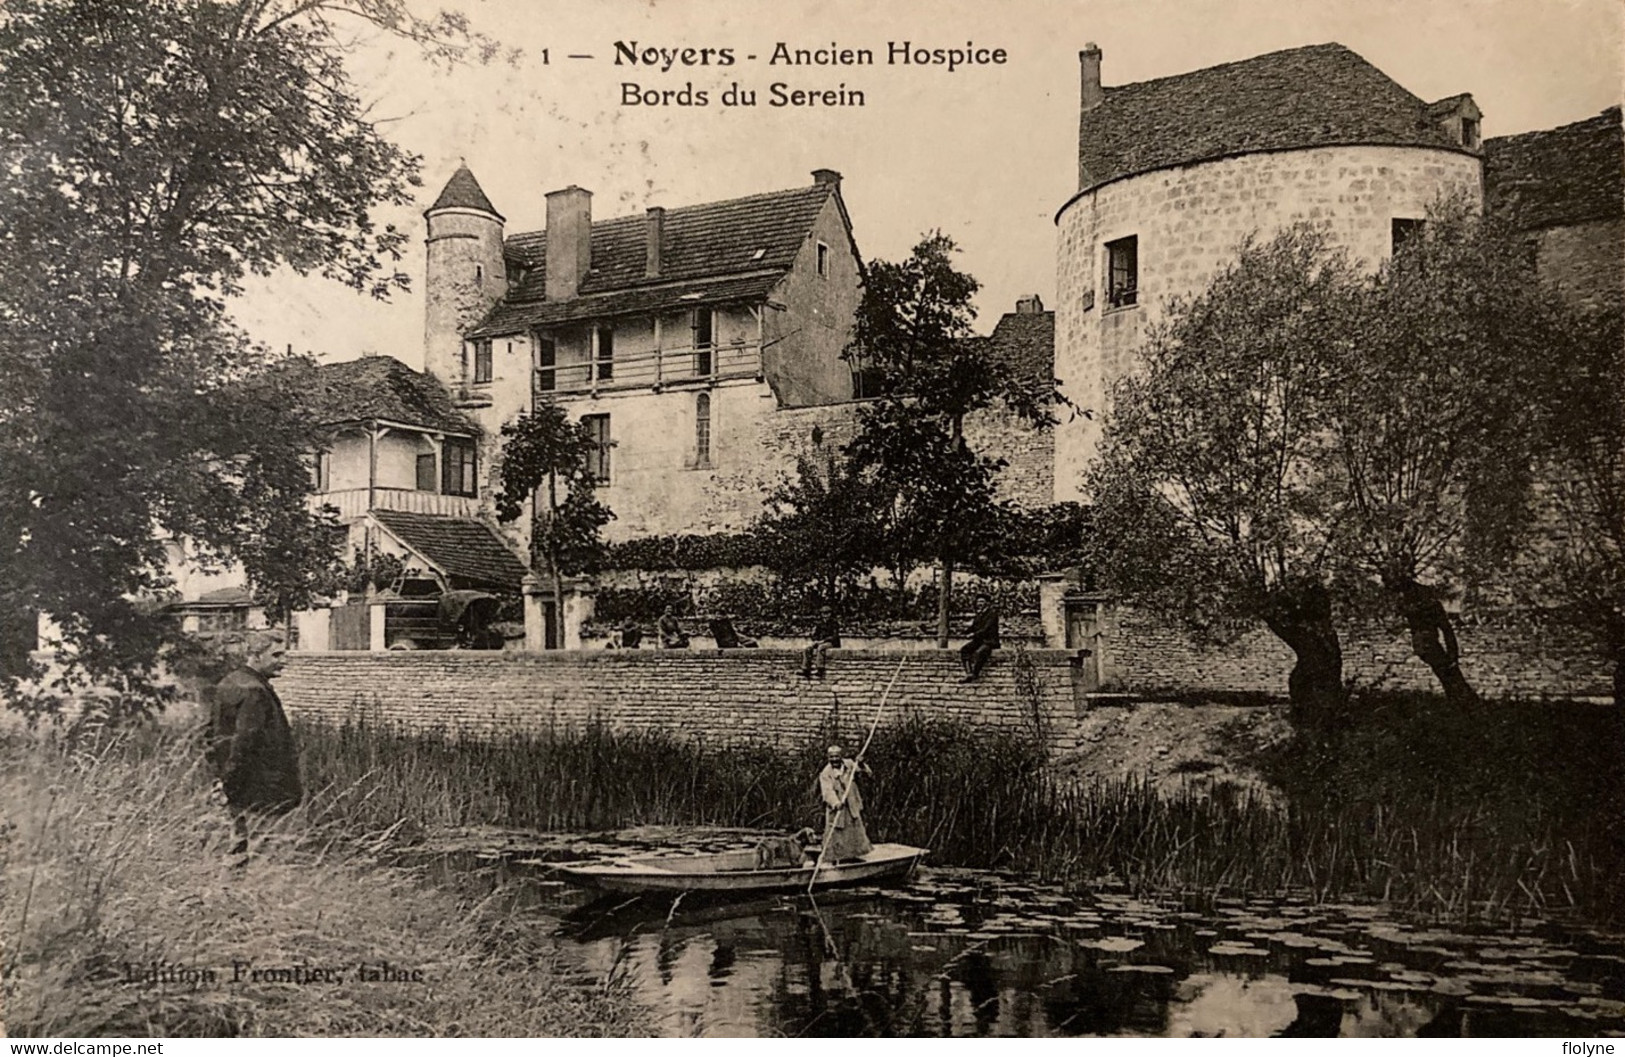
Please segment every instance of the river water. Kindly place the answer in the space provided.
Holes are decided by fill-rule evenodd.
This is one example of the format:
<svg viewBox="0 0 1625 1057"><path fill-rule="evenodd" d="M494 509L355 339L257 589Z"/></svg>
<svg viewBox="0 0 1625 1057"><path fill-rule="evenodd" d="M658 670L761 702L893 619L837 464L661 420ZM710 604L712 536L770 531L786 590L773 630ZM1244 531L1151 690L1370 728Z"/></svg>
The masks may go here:
<svg viewBox="0 0 1625 1057"><path fill-rule="evenodd" d="M1079 895L992 872L926 868L908 887L851 889L819 895L716 902L686 897L675 904L600 897L566 886L552 875L556 862L674 846L708 850L750 845L739 831L644 831L608 836L543 838L446 858L462 883L504 887L537 922L575 950L593 977L620 976L653 1012L662 1034L681 1036L1390 1036L1625 1035L1625 936L1535 920L1491 929L1441 928L1406 919L1379 906L1314 901L1295 896L1207 901L1203 907L1100 891Z"/></svg>

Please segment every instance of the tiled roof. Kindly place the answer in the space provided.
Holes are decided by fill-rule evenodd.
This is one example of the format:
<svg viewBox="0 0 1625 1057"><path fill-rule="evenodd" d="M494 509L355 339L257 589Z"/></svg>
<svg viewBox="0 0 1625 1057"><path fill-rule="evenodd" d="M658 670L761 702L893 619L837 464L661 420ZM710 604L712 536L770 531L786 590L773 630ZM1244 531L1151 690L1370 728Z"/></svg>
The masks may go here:
<svg viewBox="0 0 1625 1057"><path fill-rule="evenodd" d="M816 183L809 186L712 203L665 210L659 277L647 278L647 219L643 214L594 222L591 231L591 267L580 285L580 299L640 291L638 299L600 301L595 308L569 309L561 316L555 312L569 303L545 303L546 232L519 233L505 239L506 258L525 269L525 275L473 336L507 332L503 328L623 312L644 312L662 307L694 305L693 293L725 299L760 296L789 270L825 204L837 191L834 183ZM739 281L738 288L701 290L699 285L726 278ZM530 314L513 312L522 305L548 309Z"/></svg>
<svg viewBox="0 0 1625 1057"><path fill-rule="evenodd" d="M356 360L318 365L316 372L316 390L311 396L323 422L334 423L381 419L450 433L478 435L479 427L455 408L450 395L439 381L429 374L418 372L392 357L368 356Z"/></svg>
<svg viewBox="0 0 1625 1057"><path fill-rule="evenodd" d="M1523 231L1620 217L1625 203L1625 138L1622 134L1621 107L1615 106L1592 118L1553 129L1491 139L1484 142L1486 209Z"/></svg>
<svg viewBox="0 0 1625 1057"><path fill-rule="evenodd" d="M984 339L987 354L1022 376L1044 381L1054 378L1054 333L1055 313L1051 311L1005 313L996 325L991 335Z"/></svg>
<svg viewBox="0 0 1625 1057"><path fill-rule="evenodd" d="M491 527L479 520L442 517L396 510L374 509L370 515L401 541L430 561L445 575L476 583L517 591L527 570Z"/></svg>
<svg viewBox="0 0 1625 1057"><path fill-rule="evenodd" d="M1121 177L1244 153L1334 145L1379 144L1462 149L1429 115L1427 105L1354 52L1336 43L1291 49L1169 77L1105 88L1103 102L1080 115L1079 184L1080 192Z"/></svg>
<svg viewBox="0 0 1625 1057"><path fill-rule="evenodd" d="M501 218L465 162L457 169L442 190L435 202L424 212L428 213L447 208L464 208L482 210Z"/></svg>
<svg viewBox="0 0 1625 1057"><path fill-rule="evenodd" d="M654 287L633 287L618 291L588 295L564 301L503 302L476 328L468 333L469 338L491 337L524 331L532 327L624 315L641 314L676 306L686 308L729 303L759 301L785 277L782 269L768 272L710 280L700 280Z"/></svg>

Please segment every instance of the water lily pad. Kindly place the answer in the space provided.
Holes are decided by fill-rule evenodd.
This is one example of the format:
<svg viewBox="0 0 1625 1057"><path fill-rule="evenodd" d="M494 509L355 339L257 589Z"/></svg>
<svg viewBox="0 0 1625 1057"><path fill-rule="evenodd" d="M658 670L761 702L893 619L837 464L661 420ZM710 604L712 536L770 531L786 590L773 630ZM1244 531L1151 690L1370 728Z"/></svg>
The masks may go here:
<svg viewBox="0 0 1625 1057"><path fill-rule="evenodd" d="M1133 973L1149 975L1173 975L1176 971L1170 967L1153 964L1119 964L1108 969L1107 972L1114 973Z"/></svg>
<svg viewBox="0 0 1625 1057"><path fill-rule="evenodd" d="M1099 939L1085 941L1080 945L1108 952L1117 953L1126 953L1144 947L1144 941L1120 936L1107 936Z"/></svg>
<svg viewBox="0 0 1625 1057"><path fill-rule="evenodd" d="M1270 952L1266 949L1242 944L1221 944L1209 948L1208 953L1213 956L1222 957L1226 956L1243 957L1268 957Z"/></svg>

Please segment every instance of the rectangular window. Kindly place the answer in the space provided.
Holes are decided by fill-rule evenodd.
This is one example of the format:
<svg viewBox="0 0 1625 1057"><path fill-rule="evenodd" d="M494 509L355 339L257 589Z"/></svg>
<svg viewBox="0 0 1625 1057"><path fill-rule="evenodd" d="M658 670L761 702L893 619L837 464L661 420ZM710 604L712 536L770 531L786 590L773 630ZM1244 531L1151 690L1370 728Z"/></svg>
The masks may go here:
<svg viewBox="0 0 1625 1057"><path fill-rule="evenodd" d="M864 366L855 361L852 373L853 399L868 399L883 395L884 389L882 374L878 368Z"/></svg>
<svg viewBox="0 0 1625 1057"><path fill-rule="evenodd" d="M477 496L477 458L475 441L468 438L448 438L444 440L442 447L442 493L450 495Z"/></svg>
<svg viewBox="0 0 1625 1057"><path fill-rule="evenodd" d="M595 445L595 449L589 456L589 467L596 480L601 484L609 484L611 475L611 458L610 416L606 414L583 415L581 422Z"/></svg>
<svg viewBox="0 0 1625 1057"><path fill-rule="evenodd" d="M492 342L488 340L480 340L475 343L475 352L474 383L479 384L491 382L493 377L493 361Z"/></svg>
<svg viewBox="0 0 1625 1057"><path fill-rule="evenodd" d="M314 491L318 493L325 493L331 490L331 452L325 451L318 451L315 456L313 468L313 479Z"/></svg>
<svg viewBox="0 0 1625 1057"><path fill-rule="evenodd" d="M714 326L714 314L712 309L702 308L694 310L692 317L692 330L694 354L694 372L696 376L703 377L710 376L713 368Z"/></svg>
<svg viewBox="0 0 1625 1057"><path fill-rule="evenodd" d="M602 326L597 329L597 346L596 379L600 381L609 381L614 379L614 332L612 327Z"/></svg>
<svg viewBox="0 0 1625 1057"><path fill-rule="evenodd" d="M1131 236L1106 243L1107 259L1107 303L1109 307L1123 307L1137 304L1138 270L1137 236Z"/></svg>
<svg viewBox="0 0 1625 1057"><path fill-rule="evenodd" d="M1480 126L1478 120L1464 117L1461 122L1462 130L1462 144L1469 149L1476 149L1480 144Z"/></svg>
<svg viewBox="0 0 1625 1057"><path fill-rule="evenodd" d="M555 370L557 357L556 341L548 337L540 337L537 344L535 379L535 388L537 392L553 392L556 387L556 374Z"/></svg>
<svg viewBox="0 0 1625 1057"><path fill-rule="evenodd" d="M1397 253L1401 247L1410 241L1421 236L1425 227L1425 221L1420 219L1402 218L1395 217L1392 221L1391 233L1392 243L1392 252Z"/></svg>
<svg viewBox="0 0 1625 1057"><path fill-rule="evenodd" d="M436 491L436 475L435 456L431 453L416 455L416 489L422 491Z"/></svg>
<svg viewBox="0 0 1625 1057"><path fill-rule="evenodd" d="M822 277L829 277L829 246L819 241L816 246L816 262L817 274Z"/></svg>

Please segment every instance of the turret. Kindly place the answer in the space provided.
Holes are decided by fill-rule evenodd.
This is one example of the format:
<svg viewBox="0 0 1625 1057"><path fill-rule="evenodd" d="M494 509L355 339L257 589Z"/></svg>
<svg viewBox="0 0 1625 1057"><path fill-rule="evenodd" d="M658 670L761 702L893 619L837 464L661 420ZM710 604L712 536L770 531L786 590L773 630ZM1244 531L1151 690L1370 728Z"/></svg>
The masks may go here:
<svg viewBox="0 0 1625 1057"><path fill-rule="evenodd" d="M454 390L463 388L467 380L463 375L462 333L477 324L507 292L503 216L496 211L465 162L456 170L432 206L423 213L427 222L425 294L426 309L425 368Z"/></svg>

